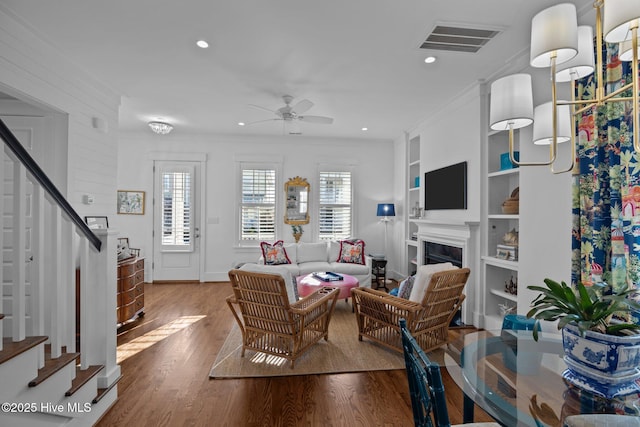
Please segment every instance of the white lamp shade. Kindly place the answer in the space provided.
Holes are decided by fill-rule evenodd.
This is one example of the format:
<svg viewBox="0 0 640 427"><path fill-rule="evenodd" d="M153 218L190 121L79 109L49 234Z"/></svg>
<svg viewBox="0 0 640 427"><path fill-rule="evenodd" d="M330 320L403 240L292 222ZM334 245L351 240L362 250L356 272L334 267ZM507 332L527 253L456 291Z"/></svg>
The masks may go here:
<svg viewBox="0 0 640 427"><path fill-rule="evenodd" d="M563 3L548 8L540 12L532 18L531 37L531 51L530 62L531 66L538 68L547 67L551 65L551 57L556 54L556 64L564 63L574 57L578 51L578 42L577 15L575 5L568 3Z"/></svg>
<svg viewBox="0 0 640 427"><path fill-rule="evenodd" d="M609 43L618 43L631 38L630 24L634 21L640 19L640 1L636 0L607 0L604 2L603 17L603 26L604 40Z"/></svg>
<svg viewBox="0 0 640 427"><path fill-rule="evenodd" d="M593 73L595 68L593 37L593 30L591 26L578 26L578 54L570 60L562 64L557 68L556 79L557 82L567 82L585 77Z"/></svg>
<svg viewBox="0 0 640 427"><path fill-rule="evenodd" d="M619 59L626 62L631 61L633 57L633 53L632 40L627 40L619 43ZM640 49L636 56L640 59ZM640 38L637 43L640 45Z"/></svg>
<svg viewBox="0 0 640 427"><path fill-rule="evenodd" d="M531 124L533 120L533 106L532 85L531 76L527 74L514 74L499 79L493 82L491 86L490 119L490 127L494 130L508 130L510 126L514 129L522 128Z"/></svg>
<svg viewBox="0 0 640 427"><path fill-rule="evenodd" d="M552 102L547 102L536 107L534 111L533 142L537 145L548 145L552 143L553 137L553 133ZM568 105L557 105L557 142L561 143L569 140L571 136L571 120L570 109Z"/></svg>

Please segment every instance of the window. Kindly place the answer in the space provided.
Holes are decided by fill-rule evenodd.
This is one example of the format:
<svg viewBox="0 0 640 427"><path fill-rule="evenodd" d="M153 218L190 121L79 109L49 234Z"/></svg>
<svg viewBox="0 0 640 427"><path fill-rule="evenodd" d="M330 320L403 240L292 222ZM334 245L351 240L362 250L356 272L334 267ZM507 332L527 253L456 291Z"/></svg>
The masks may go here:
<svg viewBox="0 0 640 427"><path fill-rule="evenodd" d="M276 214L276 173L275 169L269 168L253 168L241 166L241 191L240 216L240 241L245 242L269 240L275 240L276 232L275 220Z"/></svg>
<svg viewBox="0 0 640 427"><path fill-rule="evenodd" d="M352 199L351 172L320 172L319 177L319 238L322 240L338 240L347 238L352 235Z"/></svg>
<svg viewBox="0 0 640 427"><path fill-rule="evenodd" d="M175 167L171 168L161 169L162 200L162 250L193 251L193 228L192 213L193 190L193 169L189 167Z"/></svg>

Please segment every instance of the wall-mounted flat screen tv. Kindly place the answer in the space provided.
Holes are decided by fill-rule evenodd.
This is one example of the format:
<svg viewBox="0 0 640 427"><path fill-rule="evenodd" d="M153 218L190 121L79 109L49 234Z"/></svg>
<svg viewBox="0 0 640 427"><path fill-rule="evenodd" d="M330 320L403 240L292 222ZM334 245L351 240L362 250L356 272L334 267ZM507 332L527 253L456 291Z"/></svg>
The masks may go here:
<svg viewBox="0 0 640 427"><path fill-rule="evenodd" d="M467 209L467 161L426 172L424 182L425 210L440 210Z"/></svg>

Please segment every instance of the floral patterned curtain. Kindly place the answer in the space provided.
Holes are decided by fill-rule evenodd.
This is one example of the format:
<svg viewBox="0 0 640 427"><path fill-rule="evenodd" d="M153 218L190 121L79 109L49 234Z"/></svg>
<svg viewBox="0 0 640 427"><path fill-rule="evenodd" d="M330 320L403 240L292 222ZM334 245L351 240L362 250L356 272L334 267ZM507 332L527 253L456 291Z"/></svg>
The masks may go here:
<svg viewBox="0 0 640 427"><path fill-rule="evenodd" d="M572 283L580 281L586 284L603 281L618 289L628 284L640 288L640 157L633 149L631 102L611 102L586 111L578 119L577 159L579 163L579 173L574 172L573 193L573 226ZM611 44L602 49L607 66L605 71L606 93L613 91L631 81L631 63L618 60L618 46ZM592 75L577 82L576 95L583 99L594 98L596 76Z"/></svg>

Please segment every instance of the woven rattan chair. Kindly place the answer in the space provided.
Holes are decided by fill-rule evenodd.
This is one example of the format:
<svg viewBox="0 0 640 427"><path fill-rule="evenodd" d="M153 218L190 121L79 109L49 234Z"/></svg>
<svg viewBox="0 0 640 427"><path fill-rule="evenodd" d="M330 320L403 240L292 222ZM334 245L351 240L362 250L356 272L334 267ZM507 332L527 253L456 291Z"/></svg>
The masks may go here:
<svg viewBox="0 0 640 427"><path fill-rule="evenodd" d="M430 351L448 342L448 330L450 322L460 307L465 297L462 292L470 273L469 268L463 268L434 273L431 277L426 291L421 303L415 302L390 295L384 292L366 288L352 288L352 297L357 317L360 342L364 337L399 352L403 352L399 323L400 319L406 319L407 329L425 352Z"/></svg>
<svg viewBox="0 0 640 427"><path fill-rule="evenodd" d="M328 341L328 326L340 291L336 288L324 287L292 304L289 303L285 280L281 275L251 272L239 270L230 270L229 276L234 294L229 296L226 300L241 330L243 339L242 358L248 349L284 358L290 361L290 367L294 367L295 360L314 344L322 338Z"/></svg>

